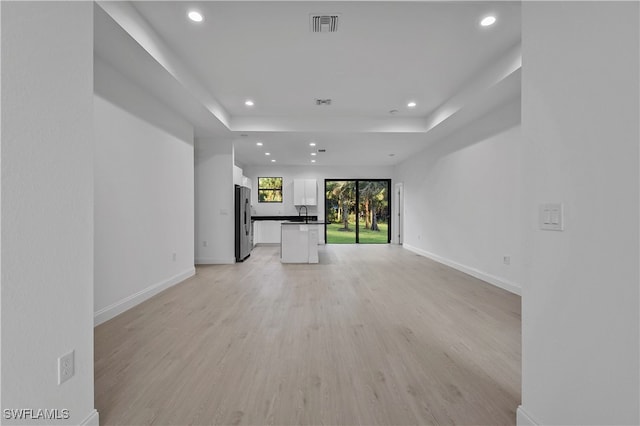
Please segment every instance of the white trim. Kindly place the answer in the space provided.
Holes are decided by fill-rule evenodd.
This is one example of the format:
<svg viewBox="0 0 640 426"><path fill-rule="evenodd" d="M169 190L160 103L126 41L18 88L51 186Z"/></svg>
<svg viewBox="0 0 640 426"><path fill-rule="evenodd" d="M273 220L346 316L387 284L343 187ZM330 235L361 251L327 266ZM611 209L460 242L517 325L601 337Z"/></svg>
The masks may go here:
<svg viewBox="0 0 640 426"><path fill-rule="evenodd" d="M195 260L195 264L198 265L219 264L232 264L236 263L234 256L229 258L196 258Z"/></svg>
<svg viewBox="0 0 640 426"><path fill-rule="evenodd" d="M529 414L523 409L522 405L520 405L517 409L517 414L516 425L519 426L537 426L540 424L536 422L535 422Z"/></svg>
<svg viewBox="0 0 640 426"><path fill-rule="evenodd" d="M93 409L93 410L80 424L80 426L99 426L99 415L97 410Z"/></svg>
<svg viewBox="0 0 640 426"><path fill-rule="evenodd" d="M401 246L408 250L453 268L498 287L515 294L521 295L521 286L511 282L502 279L495 276L442 257L418 248L405 243Z"/></svg>
<svg viewBox="0 0 640 426"><path fill-rule="evenodd" d="M166 289L185 280L195 274L195 267L191 267L181 273L155 284L97 311L94 314L94 327L114 317L139 304Z"/></svg>

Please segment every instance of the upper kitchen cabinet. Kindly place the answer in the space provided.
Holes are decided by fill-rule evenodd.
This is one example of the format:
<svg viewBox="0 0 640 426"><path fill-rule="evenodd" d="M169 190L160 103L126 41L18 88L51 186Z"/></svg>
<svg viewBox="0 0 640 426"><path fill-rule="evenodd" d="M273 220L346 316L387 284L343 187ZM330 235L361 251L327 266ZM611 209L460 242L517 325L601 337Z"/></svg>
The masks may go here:
<svg viewBox="0 0 640 426"><path fill-rule="evenodd" d="M317 206L317 179L294 179L293 185L294 199L294 205L298 206L302 205L309 206Z"/></svg>

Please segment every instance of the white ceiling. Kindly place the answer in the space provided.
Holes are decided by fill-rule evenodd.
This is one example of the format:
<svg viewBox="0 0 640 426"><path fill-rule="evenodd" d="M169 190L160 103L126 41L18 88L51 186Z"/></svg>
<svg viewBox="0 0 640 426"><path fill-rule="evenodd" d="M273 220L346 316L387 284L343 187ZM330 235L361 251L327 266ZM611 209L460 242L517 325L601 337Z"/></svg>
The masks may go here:
<svg viewBox="0 0 640 426"><path fill-rule="evenodd" d="M240 164L269 164L271 158L277 158L278 164L311 165L309 141L313 140L328 152L317 156L318 164L370 165L395 164L424 148L442 126L455 130L458 112L464 110L467 122L519 94L519 84L509 84L497 91L495 98L490 95L514 70L501 74L491 68L520 42L520 2L419 2L366 2L259 1L205 2L141 1L127 5L99 3L116 22L155 59L165 74L171 75L201 106L197 117L192 119L199 137L221 137L221 127L235 140L236 161ZM338 33L310 33L309 14L337 14L341 15ZM120 69L135 68L130 56L118 58L119 47L96 39L96 50ZM150 90L162 93L163 85L155 85L139 71L137 79ZM479 27L480 18L490 13L497 16L498 22L490 28ZM206 18L200 23L191 22L185 15L195 8ZM202 123L202 111L218 121L213 127ZM332 98L332 106L315 106L315 98ZM433 118L446 112L443 126ZM245 99L255 100L255 107L245 107ZM189 118L183 106L171 105ZM409 101L418 102L415 109L406 108ZM172 100L161 93L157 97L168 103ZM108 35L96 33L96 38L108 39ZM264 156L265 150L274 153L271 157ZM125 73L132 77L137 71L131 70ZM264 143L263 147L255 146L258 140ZM486 73L501 75L496 79Z"/></svg>
<svg viewBox="0 0 640 426"><path fill-rule="evenodd" d="M276 133L254 132L247 137L240 137L235 140L235 155L239 158L253 158L257 159L251 164L266 164L274 158L280 164L311 164L312 158L317 160L315 164L332 165L362 166L367 165L391 165L396 164L399 158L406 158L406 152L416 152L420 150L424 142L425 135L420 133L395 134L381 133L325 133L303 132L280 132ZM256 141L263 141L264 145L260 147L256 145ZM315 147L308 146L311 141L316 143ZM327 152L316 152L323 149ZM267 158L266 151L271 154Z"/></svg>

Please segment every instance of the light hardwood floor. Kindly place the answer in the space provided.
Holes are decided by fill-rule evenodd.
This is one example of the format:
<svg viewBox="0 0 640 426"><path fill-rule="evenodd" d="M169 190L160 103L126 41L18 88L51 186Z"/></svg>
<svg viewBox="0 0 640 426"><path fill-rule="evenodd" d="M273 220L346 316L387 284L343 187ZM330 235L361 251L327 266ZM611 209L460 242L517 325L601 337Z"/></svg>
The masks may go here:
<svg viewBox="0 0 640 426"><path fill-rule="evenodd" d="M305 424L346 425L463 424L503 425L515 424L515 411L520 401L521 330L520 297L507 292L462 273L393 245L332 245L320 247L320 265L281 265L278 246L258 246L244 264L198 266L197 275L95 328L95 398L102 425L121 424L151 424L172 425L203 424L300 425Z"/></svg>

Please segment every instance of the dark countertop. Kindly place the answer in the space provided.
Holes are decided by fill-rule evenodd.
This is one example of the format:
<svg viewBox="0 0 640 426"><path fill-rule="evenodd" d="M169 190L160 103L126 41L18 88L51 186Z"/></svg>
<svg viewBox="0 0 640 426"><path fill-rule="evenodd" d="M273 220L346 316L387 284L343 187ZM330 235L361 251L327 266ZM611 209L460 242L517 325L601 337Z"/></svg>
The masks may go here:
<svg viewBox="0 0 640 426"><path fill-rule="evenodd" d="M252 221L285 221L296 222L301 223L299 222L304 222L305 217L296 215L294 216L252 216ZM307 217L309 221L317 221L319 217L310 215Z"/></svg>

